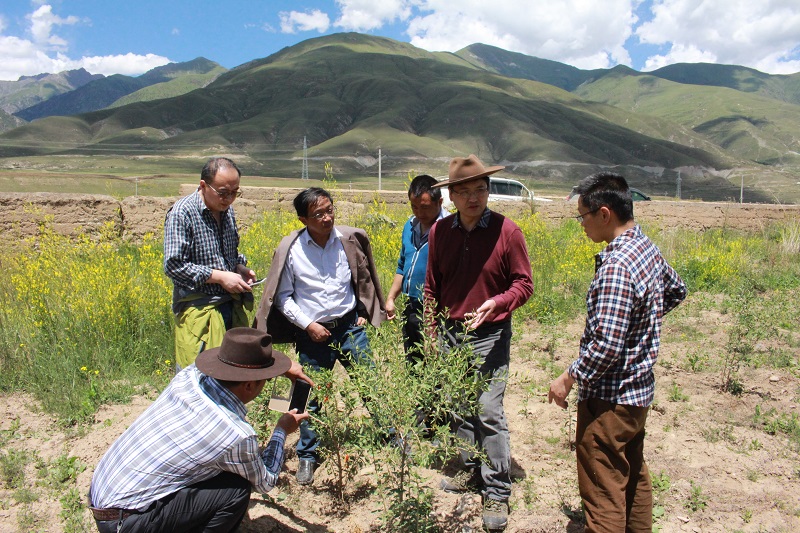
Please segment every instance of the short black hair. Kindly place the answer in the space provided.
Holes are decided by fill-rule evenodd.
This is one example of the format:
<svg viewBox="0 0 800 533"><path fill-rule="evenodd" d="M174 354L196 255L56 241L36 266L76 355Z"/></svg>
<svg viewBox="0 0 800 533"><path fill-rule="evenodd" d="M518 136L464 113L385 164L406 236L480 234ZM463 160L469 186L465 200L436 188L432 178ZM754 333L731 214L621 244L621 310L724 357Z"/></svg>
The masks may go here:
<svg viewBox="0 0 800 533"><path fill-rule="evenodd" d="M414 197L417 198L426 193L428 193L433 201L436 202L442 198L441 187L432 187L437 183L436 179L428 175L423 174L415 177L411 182L408 191L408 198Z"/></svg>
<svg viewBox="0 0 800 533"><path fill-rule="evenodd" d="M241 179L241 171L233 160L225 157L213 157L207 161L201 172L201 179L208 184L212 182L219 171L225 168L233 168Z"/></svg>
<svg viewBox="0 0 800 533"><path fill-rule="evenodd" d="M308 211L310 207L317 203L318 200L323 197L334 203L330 193L323 189L318 187L311 187L302 191L294 198L293 203L298 217L308 217Z"/></svg>
<svg viewBox="0 0 800 533"><path fill-rule="evenodd" d="M609 208L618 218L620 222L625 223L633 219L633 203L631 193L627 182L623 176L610 172L599 172L586 177L576 186L575 191L584 207L592 211L604 206Z"/></svg>

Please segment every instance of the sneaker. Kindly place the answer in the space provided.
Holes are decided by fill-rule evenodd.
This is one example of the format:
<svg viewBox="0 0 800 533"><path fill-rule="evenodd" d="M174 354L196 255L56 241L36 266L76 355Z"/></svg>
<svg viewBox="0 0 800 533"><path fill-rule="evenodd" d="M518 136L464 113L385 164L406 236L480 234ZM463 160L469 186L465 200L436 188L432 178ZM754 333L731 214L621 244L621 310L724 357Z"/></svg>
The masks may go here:
<svg viewBox="0 0 800 533"><path fill-rule="evenodd" d="M462 493L471 491L475 491L480 488L480 483L478 475L476 471L461 470L452 477L448 478L446 477L441 480L440 488L446 492L453 493Z"/></svg>
<svg viewBox="0 0 800 533"><path fill-rule="evenodd" d="M311 459L300 459L298 469L296 475L297 482L301 485L310 485L313 483L315 466L315 461Z"/></svg>
<svg viewBox="0 0 800 533"><path fill-rule="evenodd" d="M508 506L507 502L492 499L487 497L484 502L483 513L483 521L484 527L488 530L499 530L506 528L508 517Z"/></svg>

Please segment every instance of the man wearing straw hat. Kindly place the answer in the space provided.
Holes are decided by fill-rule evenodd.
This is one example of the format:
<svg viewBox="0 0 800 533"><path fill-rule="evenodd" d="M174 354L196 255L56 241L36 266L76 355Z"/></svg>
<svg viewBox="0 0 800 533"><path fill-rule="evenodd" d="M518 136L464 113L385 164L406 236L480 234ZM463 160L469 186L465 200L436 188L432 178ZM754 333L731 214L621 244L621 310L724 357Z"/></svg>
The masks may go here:
<svg viewBox="0 0 800 533"><path fill-rule="evenodd" d="M448 309L449 316L440 324L439 337L445 351L451 347L470 345L475 356L477 371L489 379L489 388L478 397L481 408L479 415L462 417L455 413L456 436L482 448L489 461L482 463L468 453L462 453L463 469L454 476L442 480L442 488L449 492L464 492L482 487L484 500L483 521L486 529L501 529L506 526L511 485L509 471L510 447L507 421L504 414L503 399L508 375L511 335L511 317L513 310L523 305L533 292L532 274L524 237L519 227L511 220L488 209L490 175L505 168L501 166L487 167L475 156L453 158L450 164L449 178L436 186L446 186L458 212L437 222L430 231L428 264L424 292L427 305L433 305L438 314Z"/></svg>
<svg viewBox="0 0 800 533"><path fill-rule="evenodd" d="M178 531L233 531L239 526L248 508L251 490L266 492L274 487L283 464L285 435L295 431L308 414L297 414L295 410L281 416L266 447L260 450L256 431L245 420L246 404L256 398L263 388L267 379L283 375L293 380L300 378L312 383L303 372L301 366L273 348L270 335L255 329L240 327L226 331L221 346L201 352L194 363L178 373L158 398L114 443L103 457L94 472L89 495L91 509L100 532Z"/></svg>

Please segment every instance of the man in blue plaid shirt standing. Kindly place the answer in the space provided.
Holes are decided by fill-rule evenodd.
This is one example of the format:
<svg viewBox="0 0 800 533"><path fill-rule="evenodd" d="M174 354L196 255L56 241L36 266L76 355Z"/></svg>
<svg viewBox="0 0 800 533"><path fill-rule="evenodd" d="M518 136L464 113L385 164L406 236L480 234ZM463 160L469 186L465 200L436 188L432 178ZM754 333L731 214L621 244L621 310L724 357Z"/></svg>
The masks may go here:
<svg viewBox="0 0 800 533"><path fill-rule="evenodd" d="M200 184L195 192L177 201L167 213L164 228L164 272L174 283L172 307L175 317L176 370L190 366L201 351L219 346L226 330L249 325L246 310L252 310L253 300L251 284L256 281L255 273L247 267L247 259L238 252L239 236L232 204L240 195L240 170L232 160L224 157L216 157L209 160L202 170Z"/></svg>
<svg viewBox="0 0 800 533"><path fill-rule="evenodd" d="M587 319L577 359L551 384L548 399L563 408L567 407L566 399L574 383L578 382L578 407L576 431L578 481L587 521L586 532L626 531L630 532L652 532L652 489L649 471L643 456L646 417L655 392L654 366L658 355L662 318L686 297L686 287L674 269L665 261L657 247L646 237L634 220L631 194L625 179L614 173L599 173L583 179L575 190L578 195L578 220L591 241L609 243L595 258L595 275L587 295Z"/></svg>

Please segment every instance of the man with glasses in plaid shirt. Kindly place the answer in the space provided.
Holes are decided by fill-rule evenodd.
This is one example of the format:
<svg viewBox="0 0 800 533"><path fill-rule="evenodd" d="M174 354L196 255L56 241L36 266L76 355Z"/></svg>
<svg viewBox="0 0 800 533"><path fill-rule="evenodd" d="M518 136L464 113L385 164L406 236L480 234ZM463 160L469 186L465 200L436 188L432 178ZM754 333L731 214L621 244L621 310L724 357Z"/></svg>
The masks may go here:
<svg viewBox="0 0 800 533"><path fill-rule="evenodd" d="M177 201L167 212L164 229L164 272L173 282L173 309L176 327L175 334L176 370L190 366L201 351L219 346L227 329L249 325L245 309L252 310L253 302L251 284L256 281L255 273L246 266L247 259L238 252L239 236L232 204L240 195L240 170L232 160L224 157L216 157L209 160L202 169L200 184L195 192Z"/></svg>
<svg viewBox="0 0 800 533"><path fill-rule="evenodd" d="M566 399L574 383L578 382L578 403L576 437L579 488L586 514L586 533L611 531L648 532L652 531L652 489L649 471L643 456L646 417L656 389L653 370L658 354L663 316L677 306L687 294L684 283L634 221L631 192L624 177L605 171L586 178L575 188L579 197L577 218L591 241L609 243L595 258L595 275L587 295L587 316L585 329L580 341L579 356L562 375L551 383L548 399L563 408L567 407Z"/></svg>

